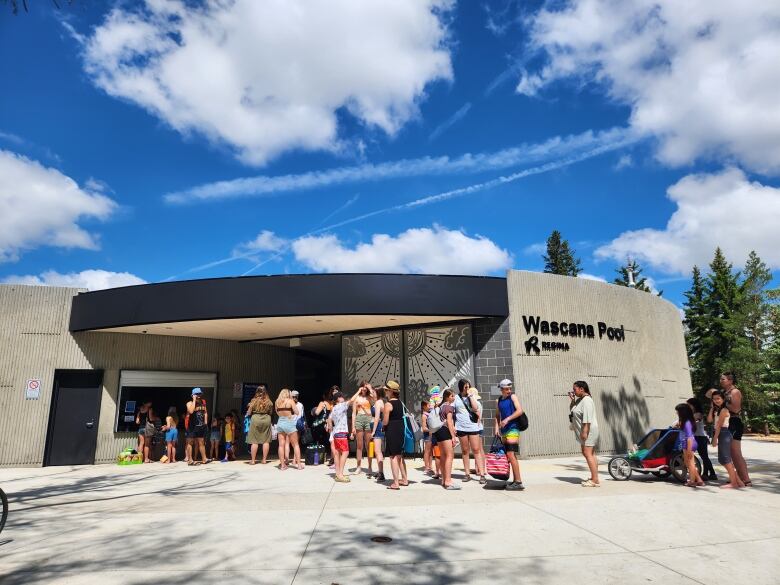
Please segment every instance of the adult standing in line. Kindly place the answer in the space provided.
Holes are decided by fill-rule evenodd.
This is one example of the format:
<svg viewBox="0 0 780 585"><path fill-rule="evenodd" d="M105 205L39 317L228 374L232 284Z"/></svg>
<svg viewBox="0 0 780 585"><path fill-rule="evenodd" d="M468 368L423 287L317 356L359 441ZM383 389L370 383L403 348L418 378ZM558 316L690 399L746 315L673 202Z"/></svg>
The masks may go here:
<svg viewBox="0 0 780 585"><path fill-rule="evenodd" d="M298 438L300 444L302 440L301 428L298 428L302 425L305 430L306 423L305 412L303 404L299 400L299 392L293 389L290 393L292 398L295 403L295 407L293 411L293 415L295 419L296 427L299 431ZM285 461L289 463L290 455L291 444L288 441L285 452ZM303 418L303 424L298 422Z"/></svg>
<svg viewBox="0 0 780 585"><path fill-rule="evenodd" d="M698 453L702 460L703 464L703 477L704 481L716 481L718 479L708 453L709 438L706 433L704 426L704 417L700 400L692 396L686 402L692 409L695 425L695 430L694 434L697 445Z"/></svg>
<svg viewBox="0 0 780 585"><path fill-rule="evenodd" d="M741 443L744 430L744 424L741 417L742 405L742 401L743 397L741 391L735 386L736 382L736 375L732 372L724 372L720 377L720 385L723 390L726 402L726 406L729 411L729 430L732 436L731 451L731 455L737 474L746 487L752 487L752 482L749 477L747 464L742 453L742 448Z"/></svg>
<svg viewBox="0 0 780 585"><path fill-rule="evenodd" d="M569 396L571 400L570 407L570 418L576 439L579 443L589 469L591 477L582 481L582 487L601 487L598 475L598 464L595 452L595 447L599 433L595 406L588 385L585 381L575 381Z"/></svg>
<svg viewBox="0 0 780 585"><path fill-rule="evenodd" d="M476 397L476 390L472 389L470 381L462 378L458 383L459 394L455 397L453 405L456 411L455 429L460 442L464 471L464 476L462 481L466 482L471 480L470 454L473 453L480 484L486 484L485 458L482 443L483 425L481 421L481 405Z"/></svg>
<svg viewBox="0 0 780 585"><path fill-rule="evenodd" d="M372 439L371 434L373 423L371 415L370 392L371 388L367 381L362 381L358 390L357 395L352 405L352 429L351 438L356 441L356 474L362 474L362 465L363 451L365 447L368 458L368 478L371 474L372 460L368 446Z"/></svg>
<svg viewBox="0 0 780 585"><path fill-rule="evenodd" d="M442 426L435 431L434 435L440 450L440 462L439 469L441 476L441 484L447 490L459 490L461 488L452 484L452 469L454 458L454 448L458 443L457 433L455 425L456 419L456 409L454 405L456 397L452 390L448 388L442 392L442 404L438 411Z"/></svg>
<svg viewBox="0 0 780 585"><path fill-rule="evenodd" d="M261 463L266 465L270 449L272 420L271 415L273 411L273 404L268 395L266 386L261 384L257 388L254 396L248 405L245 417L251 417L250 422L249 431L246 438L246 442L250 444L250 453L251 459L249 463L255 466L259 444L262 445L262 458Z"/></svg>
<svg viewBox="0 0 780 585"><path fill-rule="evenodd" d="M293 454L293 465L299 470L303 468L300 458L300 449L296 424L296 419L294 414L297 410L289 389L286 388L281 390L275 404L278 419L277 423L278 439L278 453L280 461L280 469L285 471L288 467L286 459L285 461L287 445L289 442L292 446Z"/></svg>
<svg viewBox="0 0 780 585"><path fill-rule="evenodd" d="M200 452L202 464L208 463L205 446L205 440L208 430L208 414L206 402L202 395L202 389L197 387L192 390L192 400L186 404L186 410L190 415L189 426L192 438L195 444L194 447ZM197 455L194 448L191 457L192 459L187 465L196 465L195 459Z"/></svg>
<svg viewBox="0 0 780 585"><path fill-rule="evenodd" d="M399 490L401 486L408 486L407 470L403 456L404 435L403 406L399 399L400 387L397 381L391 379L385 385L389 399L385 404L383 415L383 425L385 432L387 451L390 458L393 481L387 489Z"/></svg>
<svg viewBox="0 0 780 585"><path fill-rule="evenodd" d="M138 442L137 451L143 458L143 463L150 463L149 456L149 445L146 438L146 426L150 411L152 407L152 401L142 403L135 418L135 421L138 426L137 436Z"/></svg>
<svg viewBox="0 0 780 585"><path fill-rule="evenodd" d="M312 432L313 438L316 444L325 447L328 443L329 436L326 422L333 407L331 391L329 390L324 394L322 399L316 407L312 411L313 420L312 421Z"/></svg>
<svg viewBox="0 0 780 585"><path fill-rule="evenodd" d="M374 447L374 452L377 462L377 475L376 480L380 483L385 481L384 468L383 441L385 437L383 423L382 419L385 402L385 390L382 386L372 389L374 402L371 407L371 414L373 418L371 435Z"/></svg>
<svg viewBox="0 0 780 585"><path fill-rule="evenodd" d="M519 420L523 412L519 399L513 392L513 381L504 378L499 384L501 392L501 397L498 401L495 422L494 434L500 437L508 460L511 466L514 481L506 483L506 490L521 491L525 489L523 485L517 455L519 451L519 441L520 437Z"/></svg>

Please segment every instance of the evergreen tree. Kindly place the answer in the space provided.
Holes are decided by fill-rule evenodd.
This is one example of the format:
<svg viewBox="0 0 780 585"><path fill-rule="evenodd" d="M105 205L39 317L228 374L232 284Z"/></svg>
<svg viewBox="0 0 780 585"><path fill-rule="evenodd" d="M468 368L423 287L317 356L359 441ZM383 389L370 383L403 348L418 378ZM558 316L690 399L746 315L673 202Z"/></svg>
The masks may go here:
<svg viewBox="0 0 780 585"><path fill-rule="evenodd" d="M704 378L701 363L702 342L707 330L706 313L704 298L704 282L699 267L694 265L692 275L692 285L690 290L685 293L684 315L685 336L689 359L689 364L694 391L702 394L712 385L712 381Z"/></svg>
<svg viewBox="0 0 780 585"><path fill-rule="evenodd" d="M582 271L581 266L581 260L575 257L575 251L571 249L567 240L563 240L559 231L554 230L547 240L547 254L542 257L545 263L544 273L549 273L576 277Z"/></svg>
<svg viewBox="0 0 780 585"><path fill-rule="evenodd" d="M764 368L757 389L762 398L763 414L762 420L757 421L759 430L765 433L780 431L780 297L780 289L775 289L767 292L767 299L769 303L768 320L768 342L764 351Z"/></svg>
<svg viewBox="0 0 780 585"><path fill-rule="evenodd" d="M627 263L616 270L620 277L614 279L613 283L618 286L631 287L644 292L652 292L651 288L647 285L647 277L640 277L643 270L639 265L637 261L632 259L628 259ZM629 272L633 277L634 284L632 286ZM662 296L662 291L658 291L658 296Z"/></svg>
<svg viewBox="0 0 780 585"><path fill-rule="evenodd" d="M740 297L739 274L733 271L732 264L727 261L721 249L717 247L710 269L710 274L704 279L703 290L703 301L704 319L702 324L701 347L697 362L698 371L696 377L706 387L717 386L720 373L732 365L729 359L740 334L740 326L737 319L740 307Z"/></svg>

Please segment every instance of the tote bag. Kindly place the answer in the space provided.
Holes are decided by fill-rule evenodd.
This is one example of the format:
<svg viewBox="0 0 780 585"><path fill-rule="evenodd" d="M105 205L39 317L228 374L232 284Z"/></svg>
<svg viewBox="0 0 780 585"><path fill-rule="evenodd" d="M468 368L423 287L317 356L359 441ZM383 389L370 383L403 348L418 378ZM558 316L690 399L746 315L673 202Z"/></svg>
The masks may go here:
<svg viewBox="0 0 780 585"><path fill-rule="evenodd" d="M510 465L506 456L502 443L495 437L491 446L490 453L486 455L486 469L488 474L496 480L508 481L510 476Z"/></svg>

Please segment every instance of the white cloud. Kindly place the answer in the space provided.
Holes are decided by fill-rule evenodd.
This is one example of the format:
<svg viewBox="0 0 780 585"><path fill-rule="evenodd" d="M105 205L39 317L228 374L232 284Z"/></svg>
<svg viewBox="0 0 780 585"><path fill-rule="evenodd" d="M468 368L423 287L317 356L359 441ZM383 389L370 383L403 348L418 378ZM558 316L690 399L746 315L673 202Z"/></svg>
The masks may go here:
<svg viewBox="0 0 780 585"><path fill-rule="evenodd" d="M284 248L287 244L287 240L276 235L273 231L267 230L263 230L258 234L256 238L250 241L240 244L236 249L239 253L252 252L276 252Z"/></svg>
<svg viewBox="0 0 780 585"><path fill-rule="evenodd" d="M318 272L370 272L485 275L508 269L512 264L511 255L487 238L480 236L471 237L459 230L448 230L439 226L431 228L409 229L395 237L385 234L373 234L370 243L360 243L352 247L345 245L336 235L307 236L293 242L292 249L297 261Z"/></svg>
<svg viewBox="0 0 780 585"><path fill-rule="evenodd" d="M195 6L181 1L149 0L140 8L115 8L84 41L85 68L95 84L111 95L133 101L184 134L194 130L214 141L232 146L242 161L258 166L289 149L336 150L346 147L339 138L338 111L348 112L366 126L378 128L392 136L416 114L430 82L453 79L446 23L452 0L399 0L372 2L357 0L261 2L240 0Z"/></svg>
<svg viewBox="0 0 780 585"><path fill-rule="evenodd" d="M621 170L625 168L633 167L633 160L632 156L628 154L623 154L618 160L614 166L614 170Z"/></svg>
<svg viewBox="0 0 780 585"><path fill-rule="evenodd" d="M546 242L536 242L538 243L531 244L522 249L522 253L526 255L541 255L546 254L547 248Z"/></svg>
<svg viewBox="0 0 780 585"><path fill-rule="evenodd" d="M38 162L5 150L0 150L0 262L16 260L23 250L42 246L93 249L99 248L96 238L77 223L86 218L107 219L117 208L116 203L101 193L87 187L80 187L74 180L55 169L45 167Z"/></svg>
<svg viewBox="0 0 780 585"><path fill-rule="evenodd" d="M780 3L769 0L692 0L684 2L677 0L572 0L540 10L530 21L530 50L538 50L548 59L539 69L522 74L517 90L531 96L556 80L570 79L601 84L615 101L631 106L631 126L641 134L658 137L660 159L668 164L683 165L705 157L729 161L761 173L780 173L780 109L776 103L780 88Z"/></svg>
<svg viewBox="0 0 780 585"><path fill-rule="evenodd" d="M687 175L667 190L668 197L678 206L664 230L648 228L625 232L610 243L596 250L596 257L623 261L629 256L668 273L688 273L693 265L706 266L711 261L716 247L720 246L730 261L737 265L743 263L751 250L755 250L770 267L780 269L780 189L749 181L740 169L730 168L719 173Z"/></svg>
<svg viewBox="0 0 780 585"><path fill-rule="evenodd" d="M618 149L634 143L637 139L624 128L612 128L604 131L587 131L581 134L555 137L540 143L524 144L492 153L467 153L454 158L447 157L407 159L377 164L367 164L292 175L271 176L263 175L209 183L165 195L164 200L169 203L181 203L217 200L245 196L263 196L331 186L414 176L478 173L499 170L561 158L575 157L587 153Z"/></svg>
<svg viewBox="0 0 780 585"><path fill-rule="evenodd" d="M97 290L134 285L145 284L146 281L128 272L115 272L98 269L90 269L79 272L61 273L52 270L46 271L39 275L15 275L4 277L2 282L8 284L16 284L65 287L72 288L85 288L89 290Z"/></svg>
<svg viewBox="0 0 780 585"><path fill-rule="evenodd" d="M607 283L607 281L604 277L583 272L578 275L579 278L596 281L604 283Z"/></svg>

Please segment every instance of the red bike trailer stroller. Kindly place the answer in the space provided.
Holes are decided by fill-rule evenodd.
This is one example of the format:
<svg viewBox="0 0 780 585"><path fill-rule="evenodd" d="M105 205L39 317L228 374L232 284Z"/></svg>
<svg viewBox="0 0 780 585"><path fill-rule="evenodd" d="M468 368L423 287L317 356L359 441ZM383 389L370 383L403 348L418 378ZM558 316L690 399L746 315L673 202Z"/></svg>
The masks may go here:
<svg viewBox="0 0 780 585"><path fill-rule="evenodd" d="M655 477L664 478L671 476L683 484L687 479L688 472L684 462L683 455L680 445L680 429L667 428L665 429L654 429L648 432L636 445L636 449L625 455L616 456L610 459L608 466L609 472L613 479L620 481L628 480L634 472L645 474L652 473ZM700 474L703 466L701 458L694 452L695 464Z"/></svg>

